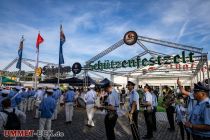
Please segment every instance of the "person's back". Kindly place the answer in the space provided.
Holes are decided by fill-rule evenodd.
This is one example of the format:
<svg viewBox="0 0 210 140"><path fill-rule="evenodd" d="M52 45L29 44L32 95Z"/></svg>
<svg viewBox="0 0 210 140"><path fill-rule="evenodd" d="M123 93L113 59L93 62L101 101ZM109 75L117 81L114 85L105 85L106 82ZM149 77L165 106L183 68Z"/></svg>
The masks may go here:
<svg viewBox="0 0 210 140"><path fill-rule="evenodd" d="M96 99L96 92L92 89L88 91L85 95L85 100L87 104L94 104Z"/></svg>
<svg viewBox="0 0 210 140"><path fill-rule="evenodd" d="M17 109L12 108L11 105L11 100L9 99L5 99L2 103L3 109L4 110L0 112L0 130L9 129L11 130L16 129L18 128L9 128L12 127L19 127L21 126L17 126L18 124L19 123L25 123L26 119L26 114L23 112ZM12 115L12 114L13 110L16 116ZM8 119L10 118L10 120ZM15 124L16 122L17 124ZM9 115L9 118L8 117Z"/></svg>
<svg viewBox="0 0 210 140"><path fill-rule="evenodd" d="M119 106L119 96L117 92L115 92L117 91L113 89L111 94L114 98L115 105L116 111Z"/></svg>
<svg viewBox="0 0 210 140"><path fill-rule="evenodd" d="M52 98L52 96L47 96L49 97L44 98L41 103L39 109L40 112L41 110L41 118L51 118L53 114L55 109L56 103L55 99Z"/></svg>
<svg viewBox="0 0 210 140"><path fill-rule="evenodd" d="M44 91L40 89L38 89L34 96L35 96L36 100L42 100L44 97Z"/></svg>
<svg viewBox="0 0 210 140"><path fill-rule="evenodd" d="M73 102L75 97L75 92L72 90L68 90L66 94L65 100L67 101L65 102Z"/></svg>

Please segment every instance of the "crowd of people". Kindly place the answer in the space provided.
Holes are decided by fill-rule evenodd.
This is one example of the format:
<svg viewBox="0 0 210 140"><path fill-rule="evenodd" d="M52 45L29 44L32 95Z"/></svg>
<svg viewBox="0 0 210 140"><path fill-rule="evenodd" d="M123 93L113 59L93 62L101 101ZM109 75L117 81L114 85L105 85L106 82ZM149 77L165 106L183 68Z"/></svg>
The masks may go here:
<svg viewBox="0 0 210 140"><path fill-rule="evenodd" d="M93 120L94 114L96 110L104 110L106 114L104 120L107 140L115 140L115 136L114 129L119 115L118 111L121 109L126 110L125 114L129 119L132 134L134 140L139 140L141 131L138 129L140 109L142 110L146 124L147 132L143 139L149 139L153 138L153 133L157 131L156 114L157 110L159 93L148 84L144 86L138 86L138 89L135 89L136 85L132 81L128 81L126 88L122 88L120 92L119 88L114 88L110 82L108 82L98 88L93 83L89 86L87 91L81 88L77 89L69 85L66 90L62 90L58 87L53 88L46 88L40 87L36 90L30 87L21 87L17 86L10 89L0 88L0 130L17 130L21 129L21 125L26 121L26 112L34 112L34 118L39 120L39 130L51 130L52 120L56 120L62 109L65 108L65 125L71 125L75 107L83 106L77 99L79 98L84 101L88 121L86 125L89 127L93 127L96 125ZM196 83L190 92L184 89L178 78L177 83L180 93L176 93L167 86L164 92L163 101L163 106L165 107L169 125L168 131L173 132L175 129L175 121L179 127L182 140L184 140L184 134L187 133L187 140L190 140L191 136L195 140L210 140L210 101L208 96L209 90L206 86L201 83ZM38 137L38 139L43 139L42 137ZM175 119L174 117L174 113L176 113ZM50 137L46 137L46 139L50 139Z"/></svg>

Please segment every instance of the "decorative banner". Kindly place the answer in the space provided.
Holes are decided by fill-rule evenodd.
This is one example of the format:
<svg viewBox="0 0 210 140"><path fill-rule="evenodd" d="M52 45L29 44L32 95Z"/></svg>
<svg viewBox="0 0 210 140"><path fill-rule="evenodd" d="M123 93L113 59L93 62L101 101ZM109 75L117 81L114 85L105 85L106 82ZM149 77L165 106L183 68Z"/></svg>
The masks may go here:
<svg viewBox="0 0 210 140"><path fill-rule="evenodd" d="M132 45L136 43L137 41L138 36L136 32L132 31L128 31L124 36L123 41L124 39L124 43L128 45Z"/></svg>
<svg viewBox="0 0 210 140"><path fill-rule="evenodd" d="M44 66L42 70L42 73L45 75L49 76L53 76L54 75L55 76L58 72L58 67L51 66L53 67L48 66ZM66 66L64 67L60 67L60 74L66 73L70 73L71 71L71 67L70 66Z"/></svg>
<svg viewBox="0 0 210 140"><path fill-rule="evenodd" d="M0 69L0 75L12 77L12 76L16 76L19 75L19 71L15 71L11 72L7 71L1 71ZM28 74L24 71L20 71L20 76L25 76Z"/></svg>
<svg viewBox="0 0 210 140"><path fill-rule="evenodd" d="M193 52L190 52L188 56L185 55L185 51L183 51L181 56L178 54L174 56L166 55L168 56L162 56L152 57L148 59L148 58L141 59L141 57L139 56L134 59L120 61L116 61L110 60L112 61L106 60L103 62L100 61L100 60L94 64L90 65L90 68L93 70L113 69L118 68L125 68L130 67L130 68L134 67L139 68L143 66L143 67L148 66L154 66L155 64L160 65L164 64L168 65L172 64L179 64L180 62L185 63L191 62L190 63L194 62L193 58L194 54ZM175 65L177 66L179 65Z"/></svg>
<svg viewBox="0 0 210 140"><path fill-rule="evenodd" d="M73 64L72 68L72 72L75 74L79 74L81 71L82 66L81 65L81 64L77 62Z"/></svg>

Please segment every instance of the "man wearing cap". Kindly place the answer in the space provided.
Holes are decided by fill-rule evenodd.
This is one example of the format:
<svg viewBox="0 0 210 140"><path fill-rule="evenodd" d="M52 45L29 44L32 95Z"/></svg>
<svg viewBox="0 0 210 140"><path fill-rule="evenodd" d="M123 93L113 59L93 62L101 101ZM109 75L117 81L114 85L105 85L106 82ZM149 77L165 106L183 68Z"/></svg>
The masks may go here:
<svg viewBox="0 0 210 140"><path fill-rule="evenodd" d="M40 114L39 110L39 106L41 102L44 97L44 92L40 86L34 96L35 100L35 104L36 108L35 113L35 118L34 116L35 119L39 118L39 114Z"/></svg>
<svg viewBox="0 0 210 140"><path fill-rule="evenodd" d="M27 111L32 111L33 109L33 104L35 92L35 91L31 89L33 88L28 88L28 92L27 90L28 96L28 101L27 105L28 103L27 107Z"/></svg>
<svg viewBox="0 0 210 140"><path fill-rule="evenodd" d="M152 98L152 94L149 92L151 92L151 88L147 83L144 87L144 92L145 92L143 100L143 104L142 102L141 106L144 107L144 114L147 130L147 134L142 138L145 139L149 139L153 137L153 133L152 114L153 109L152 102L153 101Z"/></svg>
<svg viewBox="0 0 210 140"><path fill-rule="evenodd" d="M187 111L186 114L188 120L189 118L190 111L191 113L193 108L197 103L197 101L194 97L194 91L193 90L191 91L186 91L183 87L180 80L179 81L179 77L177 80L177 84L182 95L186 98L187 96ZM189 135L190 135L189 129L188 128L186 132L188 136ZM198 84L200 84L199 82Z"/></svg>
<svg viewBox="0 0 210 140"><path fill-rule="evenodd" d="M175 127L174 123L175 123L174 117L175 105L174 107L175 103L175 97L172 90L169 88L171 87L165 86L166 92L166 96L165 94L163 101L164 99L164 106L166 109L166 113L170 128L168 128L168 131L173 132L175 131Z"/></svg>
<svg viewBox="0 0 210 140"><path fill-rule="evenodd" d="M210 100L208 96L209 90L207 87L200 83L196 84L194 84L194 96L197 101L198 101L196 105L195 105L190 113L189 117L189 121L185 123L185 127L190 128L190 131L194 140L209 140L210 138Z"/></svg>
<svg viewBox="0 0 210 140"><path fill-rule="evenodd" d="M53 88L53 96L51 96L55 99L56 103L56 108L52 118L52 120L56 120L57 118L58 111L59 107L59 100L61 95L60 91L58 87L54 87L56 88Z"/></svg>
<svg viewBox="0 0 210 140"><path fill-rule="evenodd" d="M152 115L153 125L153 130L156 131L157 131L156 120L156 115L158 103L157 99L157 95L153 92L155 91L153 89L151 93L152 95L152 101L153 99L152 103L153 109Z"/></svg>
<svg viewBox="0 0 210 140"><path fill-rule="evenodd" d="M75 93L72 86L69 86L69 89L66 93L65 98L64 96L65 103L65 107L66 121L65 123L67 124L71 124L73 115L74 105L75 97Z"/></svg>
<svg viewBox="0 0 210 140"><path fill-rule="evenodd" d="M135 84L133 82L129 81L127 83L127 87L129 91L130 95L129 93L130 98L129 101L130 108L129 115L130 119L132 119L133 120L135 125L138 131L138 121L139 105L139 94L134 90ZM137 138L136 138L136 134L134 133L136 133L132 128L131 131L132 129L133 139L139 139Z"/></svg>
<svg viewBox="0 0 210 140"><path fill-rule="evenodd" d="M20 110L24 112L25 114L27 107L27 101L28 95L25 88L22 88L22 90L20 94L21 94L21 99L20 106Z"/></svg>
<svg viewBox="0 0 210 140"><path fill-rule="evenodd" d="M93 127L94 125L94 123L92 119L94 115L94 108L96 97L96 92L94 91L95 85L91 84L89 88L91 89L86 93L84 97L86 104L86 108L88 120L87 126Z"/></svg>
<svg viewBox="0 0 210 140"><path fill-rule="evenodd" d="M188 97L187 106L187 110L188 114L191 112L193 107L197 104L197 100L195 100L194 96L193 91L190 92L185 90L182 85L180 79L179 81L179 77L177 80L177 84L180 90L180 91L183 95Z"/></svg>
<svg viewBox="0 0 210 140"><path fill-rule="evenodd" d="M12 94L14 95L10 95L11 93L11 91L8 97L10 98L11 102L11 107L16 108L17 110L18 97L20 89L20 87L16 86L17 87L13 88Z"/></svg>
<svg viewBox="0 0 210 140"><path fill-rule="evenodd" d="M10 99L15 96L17 92L16 93L16 88L14 86L10 91L9 95L8 96Z"/></svg>
<svg viewBox="0 0 210 140"><path fill-rule="evenodd" d="M40 131L45 130L51 130L51 119L53 114L55 110L56 104L56 102L54 98L52 98L53 91L51 90L47 90L46 93L47 93L47 97L43 99L39 107L39 112L40 110L41 114L39 122L39 130L42 130ZM42 140L42 137L38 137L39 140ZM51 139L50 138L48 135L47 140ZM46 125L46 129L45 128Z"/></svg>
<svg viewBox="0 0 210 140"><path fill-rule="evenodd" d="M107 106L103 107L107 110L107 114L106 114L104 122L105 122L106 135L108 140L115 140L115 138L114 127L115 127L118 116L117 113L117 109L119 106L119 101L118 92L117 94L113 88L112 90L112 86L110 82L106 82L108 83L105 83L103 87L104 87L105 92L109 93L108 94L107 100L106 103L107 101Z"/></svg>

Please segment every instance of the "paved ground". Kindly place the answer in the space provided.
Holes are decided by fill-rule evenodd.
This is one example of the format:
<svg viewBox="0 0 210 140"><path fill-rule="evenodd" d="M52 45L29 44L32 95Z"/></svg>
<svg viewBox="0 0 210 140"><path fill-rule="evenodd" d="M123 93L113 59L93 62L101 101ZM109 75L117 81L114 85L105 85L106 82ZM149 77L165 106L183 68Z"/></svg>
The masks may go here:
<svg viewBox="0 0 210 140"><path fill-rule="evenodd" d="M65 118L64 111L61 111L58 117L58 120L52 122L52 129L55 131L60 131L64 132L65 137L61 138L52 138L50 139L57 140L105 140L106 138L105 134L104 119L104 115L99 112L99 113L95 114L94 120L96 126L92 128L90 128L85 125L87 121L86 114L85 110L81 109L75 109L74 114L73 121L71 125L68 125L64 124ZM158 130L154 134L154 138L151 140L179 140L181 139L179 135L180 133L178 129L176 125L176 131L174 132L168 132L167 130L168 124L166 118L166 114L164 113L157 113L157 126ZM132 137L129 125L128 120L124 115L123 117L119 117L115 129L116 136L118 140L132 140ZM23 127L23 129L30 129L37 130L38 128L38 119L33 119L32 113L27 113L27 122ZM144 119L144 118L141 113L139 116L139 127L140 135L143 136L146 134L146 129ZM25 139L23 140L32 139L38 139L35 137L33 138L18 138L21 139Z"/></svg>

